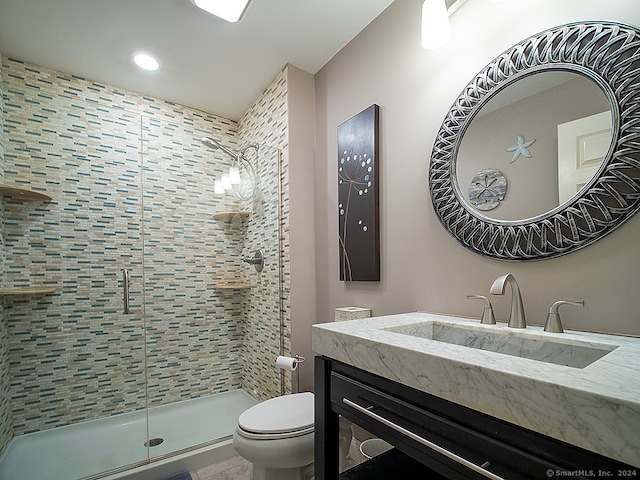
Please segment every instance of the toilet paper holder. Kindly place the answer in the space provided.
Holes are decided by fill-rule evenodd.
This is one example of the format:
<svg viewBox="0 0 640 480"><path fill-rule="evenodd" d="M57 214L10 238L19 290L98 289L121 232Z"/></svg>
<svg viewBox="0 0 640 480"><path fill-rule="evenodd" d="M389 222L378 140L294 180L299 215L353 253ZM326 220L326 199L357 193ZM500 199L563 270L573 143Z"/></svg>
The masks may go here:
<svg viewBox="0 0 640 480"><path fill-rule="evenodd" d="M289 371L293 371L297 370L298 364L304 362L305 358L299 355L295 355L295 357L282 356L278 356L276 360L276 367L285 370Z"/></svg>
<svg viewBox="0 0 640 480"><path fill-rule="evenodd" d="M297 367L296 370L296 387L297 393L300 393L300 371ZM302 363L306 360L303 356L296 354L294 358L296 359L298 364Z"/></svg>
<svg viewBox="0 0 640 480"><path fill-rule="evenodd" d="M278 356L276 360L276 367L284 370L292 372L296 371L296 393L300 393L300 375L298 367L298 364L305 362L305 357L297 354L294 357ZM284 389L284 383L282 388Z"/></svg>

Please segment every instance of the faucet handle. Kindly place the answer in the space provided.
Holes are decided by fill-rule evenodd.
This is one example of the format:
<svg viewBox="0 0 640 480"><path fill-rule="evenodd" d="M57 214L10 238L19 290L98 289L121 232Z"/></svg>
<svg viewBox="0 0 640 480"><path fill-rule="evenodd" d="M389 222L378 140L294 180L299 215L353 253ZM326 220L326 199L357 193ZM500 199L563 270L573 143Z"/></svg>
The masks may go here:
<svg viewBox="0 0 640 480"><path fill-rule="evenodd" d="M492 306L489 300L486 296L480 295L467 295L467 299L482 299L484 302L484 308L481 321L481 324L486 324L495 325L496 322Z"/></svg>
<svg viewBox="0 0 640 480"><path fill-rule="evenodd" d="M555 333L563 333L563 328L558 310L560 305L567 304L577 306L584 306L585 302L582 300L578 301L560 300L552 304L548 313L544 328L544 331Z"/></svg>

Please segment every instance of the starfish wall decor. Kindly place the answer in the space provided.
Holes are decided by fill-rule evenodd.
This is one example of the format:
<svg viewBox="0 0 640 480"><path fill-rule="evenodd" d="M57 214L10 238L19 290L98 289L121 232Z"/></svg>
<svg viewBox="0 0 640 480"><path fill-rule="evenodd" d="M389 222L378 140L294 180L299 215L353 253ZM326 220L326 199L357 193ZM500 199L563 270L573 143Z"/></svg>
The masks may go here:
<svg viewBox="0 0 640 480"><path fill-rule="evenodd" d="M517 144L511 147L507 147L506 150L514 153L510 163L514 163L520 156L527 158L531 158L532 156L528 148L536 141L535 139L527 141L525 141L524 137L518 134L517 140Z"/></svg>

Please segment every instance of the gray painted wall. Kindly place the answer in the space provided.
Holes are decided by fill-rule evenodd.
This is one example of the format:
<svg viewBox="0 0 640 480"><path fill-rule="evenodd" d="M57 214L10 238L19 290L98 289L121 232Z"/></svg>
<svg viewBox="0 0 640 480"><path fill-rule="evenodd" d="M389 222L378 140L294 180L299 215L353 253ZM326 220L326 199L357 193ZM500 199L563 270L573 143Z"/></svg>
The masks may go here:
<svg viewBox="0 0 640 480"><path fill-rule="evenodd" d="M335 307L356 305L372 308L374 316L419 310L479 317L483 304L465 299L467 294L487 294L492 281L501 274L511 271L520 283L529 323L543 325L550 304L559 299L585 299L585 308L566 307L562 313L566 328L640 335L640 247L640 214L605 238L580 251L555 259L524 263L505 262L485 258L465 249L442 228L432 208L428 187L428 164L435 136L450 105L472 77L491 60L517 42L544 29L572 21L607 20L640 25L640 11L635 0L528 0L494 3L484 0L469 0L450 18L455 39L439 50L427 51L420 47L420 0L397 0L316 75L316 186L317 316L319 323L333 320ZM374 103L380 104L381 114L381 282L339 282L337 215L337 125ZM507 321L510 294L492 299L498 321Z"/></svg>

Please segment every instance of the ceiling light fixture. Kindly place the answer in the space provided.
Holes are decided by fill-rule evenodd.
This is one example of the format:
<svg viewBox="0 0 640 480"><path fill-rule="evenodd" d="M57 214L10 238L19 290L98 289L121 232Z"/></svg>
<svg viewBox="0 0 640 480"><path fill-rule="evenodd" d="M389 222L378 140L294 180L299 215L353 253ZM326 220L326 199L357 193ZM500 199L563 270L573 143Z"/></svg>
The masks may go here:
<svg viewBox="0 0 640 480"><path fill-rule="evenodd" d="M243 17L251 1L252 0L189 0L197 7L223 19L229 22L237 22Z"/></svg>
<svg viewBox="0 0 640 480"><path fill-rule="evenodd" d="M135 64L141 68L146 70L153 71L157 70L159 67L159 63L154 57L147 53L143 52L134 52L132 57Z"/></svg>
<svg viewBox="0 0 640 480"><path fill-rule="evenodd" d="M449 24L447 8L444 0L425 0L422 7L422 46L426 49L435 49L441 47L449 40L451 33Z"/></svg>

